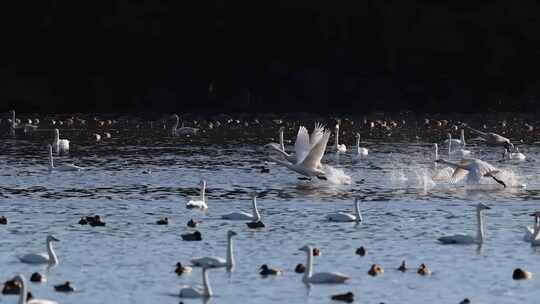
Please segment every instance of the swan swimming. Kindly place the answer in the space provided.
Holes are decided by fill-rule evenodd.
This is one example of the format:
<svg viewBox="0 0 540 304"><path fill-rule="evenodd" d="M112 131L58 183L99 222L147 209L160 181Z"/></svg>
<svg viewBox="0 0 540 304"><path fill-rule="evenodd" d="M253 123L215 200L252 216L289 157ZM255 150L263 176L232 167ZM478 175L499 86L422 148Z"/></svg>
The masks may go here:
<svg viewBox="0 0 540 304"><path fill-rule="evenodd" d="M235 261L233 253L233 242L232 238L238 234L230 229L227 233L227 252L226 259L219 257L209 257L195 258L190 261L193 266L213 268L226 267L231 270L235 265Z"/></svg>
<svg viewBox="0 0 540 304"><path fill-rule="evenodd" d="M202 287L198 286L192 286L186 285L180 290L179 297L184 298L203 298L212 297L213 293L209 283L208 276L207 271L208 273L208 267L202 267L202 283L203 283Z"/></svg>
<svg viewBox="0 0 540 304"><path fill-rule="evenodd" d="M228 214L222 215L221 219L234 220L248 220L257 222L261 220L261 217L259 212L257 208L257 204L256 200L257 194L253 192L252 197L252 213L244 212L243 211L239 212L233 212Z"/></svg>
<svg viewBox="0 0 540 304"><path fill-rule="evenodd" d="M355 222L359 223L363 221L363 219L359 209L359 199L355 198L353 209L354 214L347 213L343 212L332 213L327 215L326 217L329 221L336 222Z"/></svg>
<svg viewBox="0 0 540 304"><path fill-rule="evenodd" d="M446 139L444 143L449 143L449 142L453 145L460 146L464 147L465 145L464 133L464 129L461 129L461 134L460 139L454 139L452 138L450 133L449 132L448 136L449 134L448 139Z"/></svg>
<svg viewBox="0 0 540 304"><path fill-rule="evenodd" d="M274 158L271 159L279 164L280 164L297 173L309 177L315 176L320 179L326 180L325 173L322 169L321 159L324 155L329 138L331 133L327 130L322 133L320 139L318 134L312 134L313 139L311 142L306 127L301 126L298 133L295 145L296 157L296 162L294 163ZM315 143L313 146L310 144Z"/></svg>
<svg viewBox="0 0 540 304"><path fill-rule="evenodd" d="M470 158L472 159L465 159L457 163L450 162L445 160L441 159L436 160L436 162L445 164L455 169L450 180L453 182L457 182L467 176L467 182L479 183L482 177L490 177L500 184L506 187L505 181L498 179L495 175L501 172L498 169L488 163L478 159Z"/></svg>
<svg viewBox="0 0 540 304"><path fill-rule="evenodd" d="M461 138L463 139L454 141L453 141L450 133L448 133L448 135L449 139L447 140L448 146L448 156L450 160L451 156L452 155L456 156L459 158L465 158L470 156L471 152L470 150L465 150L464 148L465 146L464 131L462 128ZM456 141L458 142L457 145L461 147L462 148L452 151L452 146L456 144Z"/></svg>
<svg viewBox="0 0 540 304"><path fill-rule="evenodd" d="M526 230L523 240L527 242L531 242L531 241L535 240L535 235L537 235L537 232L540 228L540 211L537 211L529 215L534 216L534 222L533 226L525 226L525 230Z"/></svg>
<svg viewBox="0 0 540 304"><path fill-rule="evenodd" d="M24 255L19 257L19 260L24 263L35 264L45 264L56 265L59 261L55 252L53 248L52 243L54 241L58 242L59 240L55 237L49 234L46 239L47 253L41 253L37 254L33 253Z"/></svg>
<svg viewBox="0 0 540 304"><path fill-rule="evenodd" d="M54 166L53 154L52 150L53 150L51 145L48 145L49 155L49 171L79 171L84 170L84 168L73 164L65 164L58 166Z"/></svg>
<svg viewBox="0 0 540 304"><path fill-rule="evenodd" d="M19 304L58 304L58 302L45 299L32 299L28 300L27 297L28 297L28 293L26 283L26 281L23 275L17 275L14 279L14 280L19 282L21 287L20 290Z"/></svg>
<svg viewBox="0 0 540 304"><path fill-rule="evenodd" d="M201 185L200 192L200 198L194 198L189 200L186 204L186 208L191 209L196 209L207 210L208 208L207 204L206 203L205 191L206 185L206 180L202 179L200 182L200 187Z"/></svg>
<svg viewBox="0 0 540 304"><path fill-rule="evenodd" d="M178 128L180 118L177 114L173 114L172 117L175 121L174 124L171 129L172 136L176 136L181 135L179 136L188 135L196 135L200 129L196 128L188 127L184 127L184 126L183 122L180 128Z"/></svg>
<svg viewBox="0 0 540 304"><path fill-rule="evenodd" d="M285 151L284 140L284 132L285 128L283 126L279 128L279 144L274 142L264 145L265 148L270 148L270 149L279 153L286 159L290 162L294 162L296 161L296 157L293 153L293 155L289 154Z"/></svg>
<svg viewBox="0 0 540 304"><path fill-rule="evenodd" d="M351 278L344 274L336 272L321 272L313 274L313 247L306 245L298 250L303 251L307 254L307 268L303 276L303 282L307 284L332 284L343 283Z"/></svg>
<svg viewBox="0 0 540 304"><path fill-rule="evenodd" d="M357 155L361 157L365 157L368 156L368 149L363 147L360 147L360 133L356 133L356 149Z"/></svg>
<svg viewBox="0 0 540 304"><path fill-rule="evenodd" d="M503 161L504 159L509 160L515 160L522 161L526 159L526 157L523 153L519 152L519 150L516 146L515 151L516 152L511 152L510 149L506 148L505 149L503 153Z"/></svg>
<svg viewBox="0 0 540 304"><path fill-rule="evenodd" d="M339 120L335 127L335 134L336 132L335 139L335 145L334 147L337 153L345 153L347 150L345 145L343 144L339 144L339 122L340 124Z"/></svg>
<svg viewBox="0 0 540 304"><path fill-rule="evenodd" d="M477 235L474 237L469 235L461 234L449 236L443 236L437 240L443 244L482 244L485 238L485 229L483 215L483 211L492 209L483 203L479 203L476 207L477 225Z"/></svg>
<svg viewBox="0 0 540 304"><path fill-rule="evenodd" d="M65 139L60 139L59 135L59 131L58 129L54 129L54 137L53 142L52 144L55 152L65 152L69 151L69 140Z"/></svg>

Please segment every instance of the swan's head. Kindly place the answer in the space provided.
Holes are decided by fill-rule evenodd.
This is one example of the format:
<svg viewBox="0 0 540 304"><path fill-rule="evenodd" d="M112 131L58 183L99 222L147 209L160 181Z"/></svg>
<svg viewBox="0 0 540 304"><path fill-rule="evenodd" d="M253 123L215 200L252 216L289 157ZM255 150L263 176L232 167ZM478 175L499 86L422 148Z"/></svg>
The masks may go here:
<svg viewBox="0 0 540 304"><path fill-rule="evenodd" d="M179 120L179 116L176 114L174 114L169 117L174 120Z"/></svg>
<svg viewBox="0 0 540 304"><path fill-rule="evenodd" d="M339 123L338 122L335 126L335 129L339 129Z"/></svg>
<svg viewBox="0 0 540 304"><path fill-rule="evenodd" d="M25 277L21 274L20 274L16 276L12 279L16 282L20 283L22 285L25 281Z"/></svg>
<svg viewBox="0 0 540 304"><path fill-rule="evenodd" d="M47 145L48 150L51 152L52 152L52 145L48 144L50 145Z"/></svg>
<svg viewBox="0 0 540 304"><path fill-rule="evenodd" d="M311 253L313 249L312 250L312 246L304 245L306 246L304 246L300 248L299 249L299 250L307 253Z"/></svg>
<svg viewBox="0 0 540 304"><path fill-rule="evenodd" d="M237 235L238 234L234 231L230 230L227 232L227 235L229 238Z"/></svg>
<svg viewBox="0 0 540 304"><path fill-rule="evenodd" d="M490 207L482 203L480 203L477 205L477 209L482 210L487 210L491 209Z"/></svg>
<svg viewBox="0 0 540 304"><path fill-rule="evenodd" d="M358 139L360 139L360 133L356 133L355 137Z"/></svg>
<svg viewBox="0 0 540 304"><path fill-rule="evenodd" d="M55 136L59 136L59 129L54 129L54 132Z"/></svg>
<svg viewBox="0 0 540 304"><path fill-rule="evenodd" d="M285 127L281 126L279 129L279 132L282 133L285 131Z"/></svg>
<svg viewBox="0 0 540 304"><path fill-rule="evenodd" d="M47 239L46 238L47 242L57 241L55 242L61 241L52 235L50 235L46 237L48 238Z"/></svg>
<svg viewBox="0 0 540 304"><path fill-rule="evenodd" d="M205 187L206 185L206 180L205 179L201 179L200 184L201 186Z"/></svg>
<svg viewBox="0 0 540 304"><path fill-rule="evenodd" d="M510 142L505 142L504 145L504 147L509 154L513 149L514 151L514 145Z"/></svg>
<svg viewBox="0 0 540 304"><path fill-rule="evenodd" d="M447 135L450 140L452 136L451 137L451 133L448 133Z"/></svg>

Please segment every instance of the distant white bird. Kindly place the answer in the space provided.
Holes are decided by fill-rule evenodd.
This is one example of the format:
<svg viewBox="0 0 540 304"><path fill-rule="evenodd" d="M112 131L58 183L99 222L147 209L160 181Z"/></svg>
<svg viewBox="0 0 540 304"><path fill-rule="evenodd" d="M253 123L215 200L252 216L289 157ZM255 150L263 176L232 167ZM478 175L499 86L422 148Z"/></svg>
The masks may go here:
<svg viewBox="0 0 540 304"><path fill-rule="evenodd" d="M58 166L54 166L54 161L53 157L52 146L48 144L49 164L49 170L50 172L55 171L79 171L84 170L84 168L73 164L65 164Z"/></svg>
<svg viewBox="0 0 540 304"><path fill-rule="evenodd" d="M305 271L302 279L304 283L309 284L332 284L343 283L351 278L344 274L336 272L325 272L313 273L313 247L306 245L298 250L303 251L307 254L307 267Z"/></svg>
<svg viewBox="0 0 540 304"><path fill-rule="evenodd" d="M239 212L233 212L228 214L222 215L222 219L231 220L246 220L253 221L257 222L260 221L261 217L257 208L257 203L256 199L257 195L255 192L253 195L252 193L252 213L244 212L243 211Z"/></svg>
<svg viewBox="0 0 540 304"><path fill-rule="evenodd" d="M204 267L213 268L226 267L230 269L234 268L235 262L233 251L233 242L232 238L238 234L230 229L227 233L227 248L226 259L219 257L207 257L197 258L191 259L192 265L198 267Z"/></svg>
<svg viewBox="0 0 540 304"><path fill-rule="evenodd" d="M24 263L35 264L47 264L54 265L58 264L58 259L52 245L52 241L60 241L52 235L48 235L46 239L47 253L38 253L40 254L33 253L27 254L19 257L19 260Z"/></svg>
<svg viewBox="0 0 540 304"><path fill-rule="evenodd" d="M329 221L336 222L355 222L359 223L363 221L363 219L359 209L359 199L355 197L355 201L353 207L353 214L343 212L331 213L326 216L326 217Z"/></svg>
<svg viewBox="0 0 540 304"><path fill-rule="evenodd" d="M52 145L54 149L55 152L65 152L69 151L69 140L65 139L60 139L59 132L59 130L58 129L54 129L54 137Z"/></svg>
<svg viewBox="0 0 540 304"><path fill-rule="evenodd" d="M19 300L19 304L58 304L58 302L44 299L31 299L29 300L27 299L28 295L28 290L26 281L23 275L19 275L14 278L15 280L16 281L20 283Z"/></svg>
<svg viewBox="0 0 540 304"><path fill-rule="evenodd" d="M540 211L537 211L529 215L534 216L534 222L533 226L526 226L525 229L526 231L523 240L527 242L531 242L535 239L535 235L537 235L537 232L540 228Z"/></svg>
<svg viewBox="0 0 540 304"><path fill-rule="evenodd" d="M503 153L503 159L508 160L513 160L522 161L526 159L526 157L523 153L519 152L519 150L516 146L515 151L516 152L511 152L510 149L505 149Z"/></svg>
<svg viewBox="0 0 540 304"><path fill-rule="evenodd" d="M277 152L284 157L287 161L292 162L296 162L296 155L287 153L285 150L284 141L284 127L280 127L279 132L279 143L280 144L272 142L267 144L263 147L271 149L273 151Z"/></svg>
<svg viewBox="0 0 540 304"><path fill-rule="evenodd" d="M339 144L339 120L335 127L335 147L334 147L337 153L345 153L347 150L345 145L343 144Z"/></svg>
<svg viewBox="0 0 540 304"><path fill-rule="evenodd" d="M213 293L208 279L208 267L202 267L202 286L194 286L184 285L180 291L179 297L184 298L205 298L212 297Z"/></svg>
<svg viewBox="0 0 540 304"><path fill-rule="evenodd" d="M464 129L461 129L461 135L460 139L454 139L452 138L450 132L448 135L449 138L446 141L445 139L445 143L447 143L451 142L452 146L457 147L463 147L466 145L465 142L464 133Z"/></svg>
<svg viewBox="0 0 540 304"><path fill-rule="evenodd" d="M357 155L361 157L365 157L368 156L368 149L363 147L360 147L360 134L358 133L356 133L356 149Z"/></svg>
<svg viewBox="0 0 540 304"><path fill-rule="evenodd" d="M450 133L448 133L448 140L446 141L448 144L449 160L453 156L457 157L458 158L467 158L471 155L471 151L469 150L464 149L465 145L464 130L462 128L461 133L461 140L453 140ZM456 150L452 150L452 148L457 145L458 148Z"/></svg>
<svg viewBox="0 0 540 304"><path fill-rule="evenodd" d="M296 157L296 163L272 158L272 160L288 168L293 171L305 176L310 177L315 176L320 179L326 180L325 173L321 164L321 160L324 155L328 141L331 133L326 129L320 136L317 130L312 134L312 138L311 140L305 127L300 126L295 145ZM310 143L316 143L312 146Z"/></svg>
<svg viewBox="0 0 540 304"><path fill-rule="evenodd" d="M173 136L178 136L178 135L182 136L189 135L196 135L200 129L196 128L188 127L184 127L183 121L180 128L178 128L179 122L180 122L180 118L177 114L173 114L172 117L174 119L174 123L171 129L171 132Z"/></svg>
<svg viewBox="0 0 540 304"><path fill-rule="evenodd" d="M462 160L458 163L451 162L441 159L436 160L436 162L445 164L455 169L450 180L453 182L457 182L461 180L466 177L468 182L479 183L482 177L490 177L500 184L506 187L506 184L495 176L497 174L501 172L498 169L486 162L478 159L471 158Z"/></svg>
<svg viewBox="0 0 540 304"><path fill-rule="evenodd" d="M449 236L445 236L438 239L441 243L446 244L482 244L485 238L485 229L483 217L483 211L491 209L491 208L484 204L480 203L476 206L477 224L477 235L474 237L469 235L461 234Z"/></svg>
<svg viewBox="0 0 540 304"><path fill-rule="evenodd" d="M191 209L199 209L204 210L208 209L208 207L206 203L205 191L206 185L206 180L202 179L200 182L200 197L198 198L193 198L189 200L186 204L186 208Z"/></svg>

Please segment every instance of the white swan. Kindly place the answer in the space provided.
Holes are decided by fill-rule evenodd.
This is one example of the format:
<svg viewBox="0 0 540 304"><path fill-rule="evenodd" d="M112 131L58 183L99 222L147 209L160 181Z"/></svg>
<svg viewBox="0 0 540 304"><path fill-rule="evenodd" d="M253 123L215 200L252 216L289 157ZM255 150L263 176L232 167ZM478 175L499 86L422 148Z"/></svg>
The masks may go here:
<svg viewBox="0 0 540 304"><path fill-rule="evenodd" d="M331 213L326 216L326 217L329 221L336 222L355 222L359 223L363 221L363 219L359 209L359 200L360 199L356 198L353 206L353 210L354 214L347 213L343 212Z"/></svg>
<svg viewBox="0 0 540 304"><path fill-rule="evenodd" d="M308 177L316 176L320 179L326 179L321 162L321 160L324 155L328 141L331 133L327 130L320 134L320 138L317 130L313 132L318 134L312 134L313 141L311 140L305 127L301 126L298 133L295 145L296 157L296 163L272 158L273 161L286 167L295 172ZM315 143L312 147L311 143Z"/></svg>
<svg viewBox="0 0 540 304"><path fill-rule="evenodd" d="M27 300L28 290L27 291L26 281L23 275L17 275L14 279L20 283L21 289L20 287L19 300L18 304L58 304L58 302L44 299L33 299Z"/></svg>
<svg viewBox="0 0 540 304"><path fill-rule="evenodd" d="M477 134L485 141L487 145L494 146L502 146L506 148L506 149L513 150L514 148L513 144L511 143L509 139L495 133L490 132L486 133L472 128L470 127L466 127Z"/></svg>
<svg viewBox="0 0 540 304"><path fill-rule="evenodd" d="M339 144L339 122L338 122L335 127L335 145L334 147L337 153L345 153L347 150L345 145L343 144Z"/></svg>
<svg viewBox="0 0 540 304"><path fill-rule="evenodd" d="M202 287L196 286L192 286L186 285L180 290L179 297L184 298L203 298L212 297L213 293L209 283L208 276L207 271L208 273L208 268L203 266L202 271L202 283L203 283Z"/></svg>
<svg viewBox="0 0 540 304"><path fill-rule="evenodd" d="M234 268L235 262L233 251L233 242L232 238L238 234L230 229L227 233L227 248L226 259L219 257L209 257L195 258L190 261L193 266L213 268L226 267L230 269Z"/></svg>
<svg viewBox="0 0 540 304"><path fill-rule="evenodd" d="M53 154L52 150L53 150L51 145L48 145L49 161L49 171L79 171L84 170L84 168L73 164L65 164L58 166L54 166Z"/></svg>
<svg viewBox="0 0 540 304"><path fill-rule="evenodd" d="M438 144L434 142L434 151L435 167L432 176L432 180L435 181L445 181L450 179L453 172L452 168L445 166L447 167L438 168L438 164L437 160L439 159L438 148Z"/></svg>
<svg viewBox="0 0 540 304"><path fill-rule="evenodd" d="M445 139L445 143L451 142L453 144L451 145L459 146L463 146L464 148L465 144L464 133L464 129L461 129L461 135L460 139L454 139L452 138L450 132L449 135L448 133L449 137L446 141Z"/></svg>
<svg viewBox="0 0 540 304"><path fill-rule="evenodd" d="M228 214L222 215L222 219L233 220L248 220L257 222L261 220L261 217L257 208L257 204L256 200L257 194L255 193L253 194L252 195L252 213L244 212L243 211L239 212L233 212Z"/></svg>
<svg viewBox="0 0 540 304"><path fill-rule="evenodd" d="M525 232L523 239L524 241L529 242L535 240L535 235L537 235L537 231L540 230L540 211L538 211L531 214L529 215L534 216L534 222L533 226L526 226L524 227L526 231Z"/></svg>
<svg viewBox="0 0 540 304"><path fill-rule="evenodd" d="M53 142L52 144L55 152L65 152L69 151L69 140L65 139L60 139L59 135L59 131L58 129L54 129L54 137Z"/></svg>
<svg viewBox="0 0 540 304"><path fill-rule="evenodd" d="M19 260L24 263L35 264L46 264L55 265L59 262L56 254L53 248L52 243L54 241L60 241L52 235L48 235L46 239L47 253L41 253L37 254L33 253L24 255L19 257Z"/></svg>
<svg viewBox="0 0 540 304"><path fill-rule="evenodd" d="M461 234L449 236L445 236L438 239L441 243L446 244L482 244L485 238L485 229L483 215L483 210L487 210L491 208L484 204L480 203L476 206L477 224L477 235L474 237L469 235Z"/></svg>
<svg viewBox="0 0 540 304"><path fill-rule="evenodd" d="M336 272L325 272L313 273L313 247L306 245L298 250L303 251L307 254L307 267L302 279L304 283L311 284L330 284L343 283L351 278L344 274Z"/></svg>
<svg viewBox="0 0 540 304"><path fill-rule="evenodd" d="M464 131L462 128L462 135L461 133L462 139L460 140L452 140L451 134L449 132L448 135L449 139L447 140L448 146L448 156L450 160L452 155L453 155L459 158L465 158L470 156L471 152L470 150L466 150L464 149L465 145L464 135ZM452 151L452 147L457 141L457 145L461 147L459 149Z"/></svg>
<svg viewBox="0 0 540 304"><path fill-rule="evenodd" d="M183 121L180 128L178 128L180 118L177 114L173 114L172 117L175 121L171 129L171 132L173 136L177 136L178 135L182 136L189 135L196 135L200 129L196 128L188 127L184 127Z"/></svg>
<svg viewBox="0 0 540 304"><path fill-rule="evenodd" d="M503 153L503 159L511 160L515 160L522 161L526 159L526 157L523 153L519 152L519 150L516 146L515 151L516 152L512 152L508 149L506 147Z"/></svg>
<svg viewBox="0 0 540 304"><path fill-rule="evenodd" d="M363 147L360 147L360 134L358 133L356 133L356 145L357 155L361 157L365 157L368 156L368 149Z"/></svg>
<svg viewBox="0 0 540 304"><path fill-rule="evenodd" d="M285 150L284 143L284 127L280 127L279 132L279 144L274 142L264 145L265 148L269 148L273 151L277 152L281 155L288 161L294 163L296 162L296 155L287 153Z"/></svg>
<svg viewBox="0 0 540 304"><path fill-rule="evenodd" d="M441 159L436 160L436 162L445 164L455 169L450 180L453 182L458 182L466 176L468 182L476 183L480 182L482 177L490 177L500 184L506 187L506 185L503 180L498 179L495 175L501 172L496 168L488 163L478 159L470 158L472 159L465 159L457 163L450 162L445 160Z"/></svg>
<svg viewBox="0 0 540 304"><path fill-rule="evenodd" d="M208 209L208 207L206 203L205 190L206 186L206 182L203 178L200 182L200 187L201 185L200 192L200 198L193 198L189 200L186 204L186 208L191 209L200 209L204 210Z"/></svg>

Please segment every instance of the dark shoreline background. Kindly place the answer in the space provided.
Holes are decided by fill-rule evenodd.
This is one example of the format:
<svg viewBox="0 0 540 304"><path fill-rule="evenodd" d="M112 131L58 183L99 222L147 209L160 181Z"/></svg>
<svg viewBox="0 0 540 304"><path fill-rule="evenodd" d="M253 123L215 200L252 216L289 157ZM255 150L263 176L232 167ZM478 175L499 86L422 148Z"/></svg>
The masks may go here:
<svg viewBox="0 0 540 304"><path fill-rule="evenodd" d="M181 2L112 0L101 3L52 0L29 4L19 1L5 5L0 23L4 30L3 57L0 72L0 113L14 108L19 112L63 113L74 112L263 112L368 113L374 111L398 112L404 109L421 112L536 112L540 107L540 5L534 1L453 1L450 5L440 1L271 1L197 1L188 4Z"/></svg>

